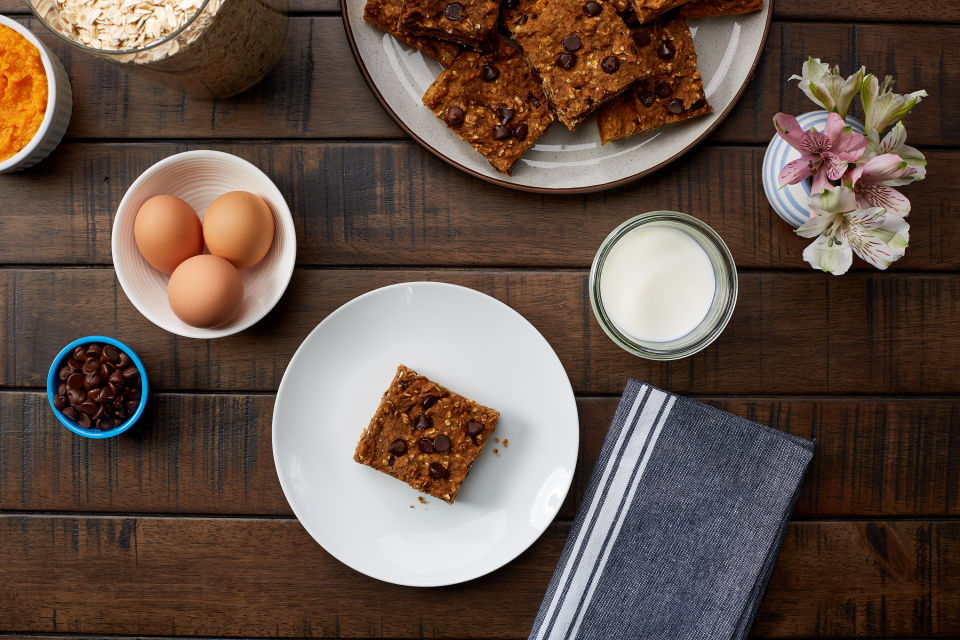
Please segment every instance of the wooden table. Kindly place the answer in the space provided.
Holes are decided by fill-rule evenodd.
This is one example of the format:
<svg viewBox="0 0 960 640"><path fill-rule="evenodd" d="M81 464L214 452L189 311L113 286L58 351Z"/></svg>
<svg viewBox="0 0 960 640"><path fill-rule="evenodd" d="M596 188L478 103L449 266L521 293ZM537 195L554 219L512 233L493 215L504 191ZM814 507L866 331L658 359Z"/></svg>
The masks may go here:
<svg viewBox="0 0 960 640"><path fill-rule="evenodd" d="M51 636L363 637L526 638L620 393L631 376L815 441L818 449L753 632L756 637L960 637L960 206L956 189L960 167L960 3L955 1L777 0L774 21L756 76L729 118L706 142L664 170L624 188L585 196L549 197L507 191L464 176L406 139L365 86L347 46L336 0L297 0L286 57L260 87L239 98L213 103L190 100L66 48L34 21L32 29L59 54L73 80L75 108L67 139L45 162L24 173L0 177L0 633ZM274 395L290 357L308 332L339 305L380 285L423 278L458 283L495 295L529 319L556 349L577 394L581 423L581 463L563 513L532 548L502 570L460 586L423 590L386 585L354 572L329 556L300 526L283 497L273 465L270 434ZM177 338L141 317L119 287L111 263L111 220L127 187L144 169L172 153L199 148L220 149L250 160L274 179L293 210L299 242L298 266L285 297L263 321L239 335L210 342ZM807 56L895 76L901 92L925 88L931 95L907 120L910 139L931 162L927 181L904 189L913 202L911 245L905 258L884 274L858 260L843 278L812 271L800 258L805 243L768 208L758 172L776 111L800 114L812 107L788 78ZM711 224L729 244L740 270L740 300L732 322L716 344L692 358L664 365L632 357L609 341L594 321L586 296L587 269L603 237L622 220L648 209L683 210ZM146 417L124 436L102 442L77 438L56 423L43 392L47 367L61 346L78 337L101 332L131 344L146 363L153 390ZM0 10L30 22L20 0L0 0Z"/></svg>

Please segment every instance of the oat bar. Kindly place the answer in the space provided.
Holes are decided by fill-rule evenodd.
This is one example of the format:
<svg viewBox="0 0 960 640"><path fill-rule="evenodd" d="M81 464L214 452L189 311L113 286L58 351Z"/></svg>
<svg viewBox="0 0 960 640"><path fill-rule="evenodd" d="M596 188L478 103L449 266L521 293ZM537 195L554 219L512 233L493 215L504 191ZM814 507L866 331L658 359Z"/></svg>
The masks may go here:
<svg viewBox="0 0 960 640"><path fill-rule="evenodd" d="M367 0L364 11L364 19L379 29L392 35L398 39L428 55L447 67L451 64L460 50L460 46L454 43L434 38L413 35L402 31L398 26L402 4L402 0Z"/></svg>
<svg viewBox="0 0 960 640"><path fill-rule="evenodd" d="M400 29L411 34L436 38L475 47L495 37L499 12L498 0L403 0L399 24Z"/></svg>
<svg viewBox="0 0 960 640"><path fill-rule="evenodd" d="M354 460L405 482L415 489L452 504L469 470L497 426L500 413L456 394L401 364L374 416L357 444Z"/></svg>
<svg viewBox="0 0 960 640"><path fill-rule="evenodd" d="M679 17L686 19L711 17L742 14L759 11L763 8L763 0L691 0L680 7Z"/></svg>
<svg viewBox="0 0 960 640"><path fill-rule="evenodd" d="M644 133L663 125L706 114L713 110L706 100L701 76L697 68L697 58L690 32L684 19L676 19L662 25L655 24L642 27L634 33L635 42L654 71L651 77L638 81L620 96L601 107L596 118L602 143Z"/></svg>
<svg viewBox="0 0 960 640"><path fill-rule="evenodd" d="M602 0L540 0L514 20L513 35L528 60L541 77L545 93L554 106L558 119L571 130L600 105L624 91L632 82L648 76L650 72L641 62L639 53L631 38L629 30L612 5Z"/></svg>
<svg viewBox="0 0 960 640"><path fill-rule="evenodd" d="M640 23L645 23L691 0L632 0L633 6Z"/></svg>
<svg viewBox="0 0 960 640"><path fill-rule="evenodd" d="M554 117L548 106L543 90L522 54L505 40L498 37L498 50L493 53L465 50L458 56L450 68L440 74L423 97L423 103L453 131L485 157L495 169L510 176L513 165L533 142L546 132Z"/></svg>

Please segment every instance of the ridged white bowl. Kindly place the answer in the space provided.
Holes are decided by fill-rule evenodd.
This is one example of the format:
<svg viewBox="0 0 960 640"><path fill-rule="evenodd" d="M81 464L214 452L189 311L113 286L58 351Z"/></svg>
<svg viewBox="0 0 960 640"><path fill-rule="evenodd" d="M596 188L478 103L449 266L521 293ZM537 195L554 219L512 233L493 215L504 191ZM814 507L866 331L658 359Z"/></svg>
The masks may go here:
<svg viewBox="0 0 960 640"><path fill-rule="evenodd" d="M208 150L196 150L171 156L150 167L129 188L119 206L112 231L112 250L115 269L122 288L133 304L142 314L159 327L185 337L204 339L223 337L244 330L264 317L277 303L287 287L293 272L296 256L296 235L291 213L281 193L269 178L255 166L231 154ZM167 296L169 277L150 266L137 247L134 234L134 222L141 205L155 195L171 195L181 198L193 207L202 220L209 205L222 194L236 190L248 191L263 198L273 214L275 233L273 244L262 262L240 272L244 285L244 296L240 311L226 323L211 329L196 328L182 322L172 311Z"/></svg>
<svg viewBox="0 0 960 640"><path fill-rule="evenodd" d="M48 101L45 116L36 134L22 150L7 160L0 162L0 174L19 171L33 166L48 156L62 140L72 115L72 90L68 76L60 60L33 34L19 23L7 17L0 15L0 24L13 29L38 48L48 81Z"/></svg>

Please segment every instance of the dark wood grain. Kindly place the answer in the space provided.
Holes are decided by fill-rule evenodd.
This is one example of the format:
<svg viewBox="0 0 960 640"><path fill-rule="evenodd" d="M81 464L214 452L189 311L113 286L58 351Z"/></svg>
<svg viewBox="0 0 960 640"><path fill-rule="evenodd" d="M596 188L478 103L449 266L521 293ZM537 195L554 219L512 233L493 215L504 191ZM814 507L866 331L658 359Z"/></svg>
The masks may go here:
<svg viewBox="0 0 960 640"><path fill-rule="evenodd" d="M544 196L516 193L474 179L442 162L411 142L357 143L288 143L265 145L235 144L129 143L63 144L43 163L25 173L0 176L5 213L0 219L0 253L6 263L68 265L111 264L111 222L127 188L143 171L162 158L190 149L211 148L235 154L263 169L282 191L293 213L298 237L298 263L304 265L502 266L589 267L602 240L618 224L641 211L662 209L685 211L709 223L727 242L739 267L811 270L801 255L809 241L798 237L771 209L764 196L759 174L764 149L757 147L702 146L653 176L616 190L582 196ZM929 151L930 170L926 181L903 188L913 205L910 249L891 270L960 270L960 226L948 222L960 218L960 201L953 197L955 175L960 174L960 151ZM856 259L853 269L875 271L866 263ZM709 184L711 188L689 189L694 184Z"/></svg>
<svg viewBox="0 0 960 640"><path fill-rule="evenodd" d="M4 358L4 386L44 386L49 362L63 345L82 335L106 334L130 344L144 361L153 387L164 390L276 390L286 364L304 338L324 317L357 295L393 283L423 280L443 281L475 288L507 303L535 325L555 349L578 393L619 393L630 376L678 393L781 394L960 393L960 379L956 375L956 355L960 338L960 275L849 274L840 278L820 273L741 272L737 309L728 328L714 344L692 358L661 364L632 356L610 341L595 322L587 298L587 272L575 271L297 270L279 306L250 329L230 337L209 341L181 339L152 325L131 306L110 269L0 270L0 287L15 292L15 313L8 313L0 332L0 341L11 354ZM82 309L99 309L98 313L64 313Z"/></svg>
<svg viewBox="0 0 960 640"><path fill-rule="evenodd" d="M256 88L236 98L216 103L191 99L137 77L95 57L76 52L36 23L31 27L60 56L71 77L75 93L73 119L66 135L71 138L390 138L404 137L366 86L347 45L342 23L339 17L293 17L286 54L274 71ZM960 48L954 47L960 28L951 26L870 25L774 22L755 77L731 115L710 139L714 142L767 143L774 133L772 118L779 110L795 114L817 109L788 78L799 71L808 54L839 65L848 74L860 63L880 76L895 75L900 92L925 89L932 94L908 118L909 141L915 145L960 145L960 126L954 119L952 107L960 98L960 88L950 80L960 71ZM118 101L102 104L101 95L116 95Z"/></svg>
<svg viewBox="0 0 960 640"><path fill-rule="evenodd" d="M49 408L45 394L34 392L0 392L0 510L215 514L292 516L276 477L270 439L273 395L228 395L154 394L141 421L122 437L99 442L78 438L60 426ZM960 430L957 425L960 402L956 399L811 399L801 398L697 398L723 410L817 442L816 453L794 514L798 517L943 517L960 515ZM572 519L619 399L580 397L577 403L581 426L581 462L559 518Z"/></svg>
<svg viewBox="0 0 960 640"><path fill-rule="evenodd" d="M0 622L0 628L49 633L78 630L87 633L301 637L357 637L526 638L568 531L567 525L555 525L525 553L505 568L465 584L430 591L428 607L422 590L385 584L361 575L334 560L293 520L5 516L0 522ZM791 524L753 633L759 637L948 636L960 633L960 615L954 605L960 592L956 547L960 542L960 524L954 522L882 521L874 522L809 522Z"/></svg>

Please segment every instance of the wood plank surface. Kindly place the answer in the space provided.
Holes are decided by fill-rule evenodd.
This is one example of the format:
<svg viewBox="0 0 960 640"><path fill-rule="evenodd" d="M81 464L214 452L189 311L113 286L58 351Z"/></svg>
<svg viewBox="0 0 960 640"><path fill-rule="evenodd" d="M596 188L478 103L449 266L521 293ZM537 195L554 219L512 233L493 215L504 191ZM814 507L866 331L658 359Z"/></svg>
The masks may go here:
<svg viewBox="0 0 960 640"><path fill-rule="evenodd" d="M111 222L127 188L143 171L162 158L191 149L210 148L236 154L264 170L284 194L293 214L298 238L298 265L496 266L589 267L604 237L619 224L640 211L664 209L688 212L712 226L728 244L740 268L811 270L801 255L809 240L802 239L772 211L764 196L760 179L762 147L702 146L653 176L620 189L577 197L522 194L474 180L410 142L356 143L286 143L268 145L183 143L66 143L30 172L0 176L5 214L0 219L0 254L6 264L111 265ZM960 226L947 222L960 218L960 201L953 197L953 176L960 174L960 151L928 151L931 168L925 181L902 189L912 200L911 247L891 271L917 270L954 271L960 269ZM874 272L874 268L856 258L853 269ZM711 189L689 189L693 184L711 184Z"/></svg>
<svg viewBox="0 0 960 640"><path fill-rule="evenodd" d="M568 531L568 525L552 525L540 540L506 568L465 584L425 591L385 584L362 576L331 558L294 520L3 516L0 524L0 616L1 628L37 632L298 637L479 638L526 638ZM906 636L943 637L960 633L960 613L953 605L960 594L960 569L957 565L960 523L931 521L794 522L790 527L754 629L755 637Z"/></svg>
<svg viewBox="0 0 960 640"><path fill-rule="evenodd" d="M339 17L293 17L286 55L260 86L238 97L216 103L192 99L131 74L95 57L76 52L30 19L31 27L60 57L71 76L75 103L67 138L393 138L404 137L367 88L349 49ZM960 71L960 48L955 46L960 27L944 26L869 25L774 22L755 77L731 115L711 138L715 142L768 143L773 134L772 117L779 111L797 114L816 109L789 78L809 54L839 65L848 74L860 63L880 75L894 75L901 93L925 88L931 95L907 118L909 140L913 145L960 146L960 124L953 116L952 106L960 99L960 88L950 80ZM117 102L102 103L102 95L117 95Z"/></svg>
<svg viewBox="0 0 960 640"><path fill-rule="evenodd" d="M69 434L55 419L44 394L36 392L0 392L0 510L292 516L276 476L271 445L272 395L231 395L153 394L145 414L134 428L119 438L95 442ZM817 442L817 448L794 515L799 518L860 517L943 517L960 515L960 429L957 423L960 400L931 398L867 399L857 398L794 398L696 398L732 413ZM619 399L613 397L580 397L577 402L581 426L581 463L559 518L573 518Z"/></svg>
<svg viewBox="0 0 960 640"><path fill-rule="evenodd" d="M960 339L960 276L944 274L849 274L841 278L821 273L741 272L737 308L729 326L713 345L691 358L661 364L632 356L609 340L594 320L587 297L586 271L408 270L297 270L285 295L274 310L252 328L230 337L207 341L180 338L151 324L128 302L110 269L0 269L0 291L4 296L0 343L3 375L0 386L44 386L50 361L63 345L80 336L106 334L130 344L145 362L152 388L162 390L276 390L288 361L307 334L329 313L360 294L393 283L426 280L451 282L483 291L513 307L536 326L556 351L578 394L619 394L629 376L684 394L960 394L955 357Z"/></svg>

